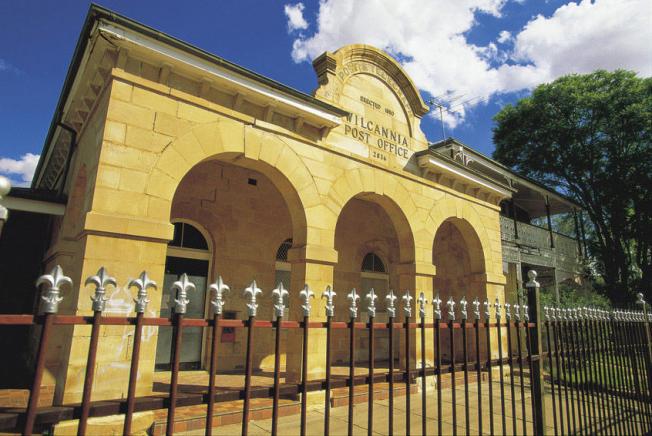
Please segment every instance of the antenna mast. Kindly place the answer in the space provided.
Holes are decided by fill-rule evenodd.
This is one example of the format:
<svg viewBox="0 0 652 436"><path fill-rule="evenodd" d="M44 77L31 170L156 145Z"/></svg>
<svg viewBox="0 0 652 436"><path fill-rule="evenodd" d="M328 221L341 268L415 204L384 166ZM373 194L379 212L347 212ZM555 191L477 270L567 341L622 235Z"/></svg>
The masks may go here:
<svg viewBox="0 0 652 436"><path fill-rule="evenodd" d="M440 118L442 134L442 140L446 139L445 127L443 119L443 111L444 107L443 104L434 98L432 98L427 102L432 106L434 106L438 108L440 113Z"/></svg>

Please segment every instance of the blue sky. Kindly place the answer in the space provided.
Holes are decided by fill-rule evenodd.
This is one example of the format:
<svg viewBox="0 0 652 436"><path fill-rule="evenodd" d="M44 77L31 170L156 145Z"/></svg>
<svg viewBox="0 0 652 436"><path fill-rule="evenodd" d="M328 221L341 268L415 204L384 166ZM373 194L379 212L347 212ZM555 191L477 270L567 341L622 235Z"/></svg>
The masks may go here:
<svg viewBox="0 0 652 436"><path fill-rule="evenodd" d="M425 99L434 95L454 110L446 116L446 133L487 154L492 152L492 117L502 106L528 94L532 86L570 72L588 72L598 68L628 68L648 77L652 72L652 58L647 45L652 38L652 2L641 0L586 0L580 3L556 0L464 0L446 1L424 0L383 0L273 1L269 0L189 1L106 1L99 4L307 93L317 86L310 59L327 49L333 51L343 44L357 42L370 43L387 50L402 62L422 91ZM27 182L43 143L89 3L85 1L51 1L0 1L0 174L8 175L17 184ZM439 119L426 115L421 126L430 140L437 141L442 137Z"/></svg>

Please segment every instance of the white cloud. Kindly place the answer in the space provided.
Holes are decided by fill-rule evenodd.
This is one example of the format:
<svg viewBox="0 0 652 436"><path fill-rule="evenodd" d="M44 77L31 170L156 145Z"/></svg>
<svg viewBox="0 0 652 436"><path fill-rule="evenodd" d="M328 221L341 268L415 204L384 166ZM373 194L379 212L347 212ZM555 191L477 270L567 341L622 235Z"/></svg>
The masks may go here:
<svg viewBox="0 0 652 436"><path fill-rule="evenodd" d="M298 3L294 5L288 4L284 5L284 12L288 20L287 25L290 32L297 30L304 30L308 28L309 24L305 19L303 15L303 11L305 7L303 3Z"/></svg>
<svg viewBox="0 0 652 436"><path fill-rule="evenodd" d="M448 117L447 122L452 126L464 120L464 110L481 103L498 94L528 89L567 73L620 68L632 69L644 75L652 75L652 55L647 45L652 39L652 6L648 0L586 0L561 6L550 17L536 16L518 32L501 31L494 39L499 43L513 42L513 51L508 51L492 42L483 47L468 43L466 36L477 24L477 13L500 17L507 0L401 0L321 0L316 23L316 31L311 35L300 35L293 41L292 56L295 62L309 61L327 50L332 51L347 44L360 43L374 45L401 59L404 68L422 91L447 101L462 94L476 99L459 108L458 116Z"/></svg>
<svg viewBox="0 0 652 436"><path fill-rule="evenodd" d="M513 39L511 33L508 31L504 30L499 33L497 40L498 43L503 44L507 43Z"/></svg>
<svg viewBox="0 0 652 436"><path fill-rule="evenodd" d="M10 158L0 158L0 174L11 175L18 175L21 179L18 184L22 185L29 184L32 180L38 161L40 156L32 153L26 153L18 160Z"/></svg>
<svg viewBox="0 0 652 436"><path fill-rule="evenodd" d="M599 69L613 70L620 68L632 69L644 76L652 75L652 52L649 45L652 40L652 4L647 0L584 0L579 3L570 3L557 9L551 17L547 18L540 15L530 21L516 37L513 58L518 61L530 62L535 65L542 81L548 81L566 73L584 73Z"/></svg>

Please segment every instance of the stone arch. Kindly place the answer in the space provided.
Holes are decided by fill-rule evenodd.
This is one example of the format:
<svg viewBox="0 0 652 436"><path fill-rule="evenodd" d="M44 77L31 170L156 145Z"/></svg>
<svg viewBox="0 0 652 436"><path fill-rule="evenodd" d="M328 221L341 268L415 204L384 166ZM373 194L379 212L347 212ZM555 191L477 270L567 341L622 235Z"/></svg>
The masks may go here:
<svg viewBox="0 0 652 436"><path fill-rule="evenodd" d="M474 264L474 269L486 273L494 270L492 263L491 243L488 236L484 223L480 215L471 204L461 204L461 201L454 198L448 198L435 202L429 213L426 223L426 227L431 233L430 240L430 246L433 246L437 231L443 223L450 219L455 219L455 222L460 226L460 230L465 238L465 242L469 243L478 250L476 259L483 264L481 265ZM430 261L433 259L422 259L425 261Z"/></svg>
<svg viewBox="0 0 652 436"><path fill-rule="evenodd" d="M340 48L333 53L326 52L317 58L313 63L320 79L320 84L323 80L324 74L331 67L337 65L336 76L341 85L336 87L335 94L346 79L352 75L373 73L377 76L384 76L384 80L392 91L400 98L400 94L404 95L403 106L410 116L421 117L429 111L429 107L424 102L418 89L412 80L399 63L385 52L373 46L362 44L352 44ZM360 65L362 61L367 65Z"/></svg>
<svg viewBox="0 0 652 436"><path fill-rule="evenodd" d="M482 243L476 231L468 221L462 218L451 217L444 220L437 229L433 242L433 246L436 246L438 237L447 226L452 226L456 232L460 235L464 242L469 265L470 269L469 274L477 275L485 273L486 269L485 258L482 248ZM433 263L434 259L435 247L433 247Z"/></svg>
<svg viewBox="0 0 652 436"><path fill-rule="evenodd" d="M290 211L293 227L298 232L293 237L295 246L304 246L308 241L305 205L314 203L319 196L316 186L305 164L289 145L276 135L261 131L255 128L227 118L222 118L217 121L196 126L167 145L153 166L146 185L146 194L162 201L162 207L158 207L156 213L151 213L150 218L168 221L175 192L184 176L195 166L204 161L214 159L255 170L268 177L282 195Z"/></svg>
<svg viewBox="0 0 652 436"><path fill-rule="evenodd" d="M408 217L413 217L416 213L417 208L408 191L395 177L387 176L385 172L372 168L364 167L347 171L345 176L338 179L332 186L328 194L328 198L333 206L330 217L332 221L331 228L335 229L341 212L350 200L357 198L378 204L388 215L393 224L399 240L399 246L408 248L400 254L400 263L413 263L415 259L414 225Z"/></svg>

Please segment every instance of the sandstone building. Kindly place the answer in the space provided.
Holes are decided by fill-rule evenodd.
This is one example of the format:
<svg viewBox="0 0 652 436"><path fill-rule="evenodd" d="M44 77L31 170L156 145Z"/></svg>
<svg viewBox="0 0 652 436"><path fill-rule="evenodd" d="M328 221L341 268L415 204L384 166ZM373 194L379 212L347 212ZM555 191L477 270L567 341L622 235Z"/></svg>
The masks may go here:
<svg viewBox="0 0 652 436"><path fill-rule="evenodd" d="M82 283L104 265L120 283L110 294L106 314L132 315L134 291L125 285L145 268L160 287L152 295L147 316L169 315L170 283L185 271L197 286L188 316L202 318L209 312L207 286L219 273L233 290L227 297L228 317L243 318L245 305L241 290L255 279L264 292L258 317L272 319L271 289L282 281L290 291L288 318L300 319L299 291L306 282L319 294L329 284L338 292L336 319L347 320L345 293L355 287L364 295L372 286L379 296L378 322L386 318L384 296L389 289L425 293L430 302L434 295L488 299L513 295L521 285L522 270L528 265L547 270L551 285L579 273L580 241L528 224L535 219L575 210L575 203L523 177L453 139L430 144L419 125L429 109L414 84L394 58L371 46L351 45L323 54L313 62L319 87L309 96L115 13L93 5L80 37L30 190L14 189L5 202L12 215L3 232L3 288L17 280L30 290L34 274L15 272L19 256L6 254L29 234L47 242L33 249L44 271L59 263L78 286L62 302L62 314L91 314L91 290ZM47 381L55 402L80 401L90 327L59 328L49 353ZM131 346L131 328L116 326L102 329L93 399L125 396ZM153 372L169 368L170 331L148 327L143 344L139 393L151 392ZM190 327L185 331L182 370L205 369L208 334ZM227 357L220 358L220 371L233 371L243 364L243 338L227 329L220 340ZM298 372L298 337L287 334L283 348L289 377ZM272 365L272 340L258 343L254 364L261 369ZM311 350L312 375L321 375L323 338L316 337ZM346 341L342 341L333 360L347 360ZM324 319L323 301L315 299L315 319ZM21 311L28 311L37 299L27 292ZM366 357L364 338L359 345L360 360Z"/></svg>

